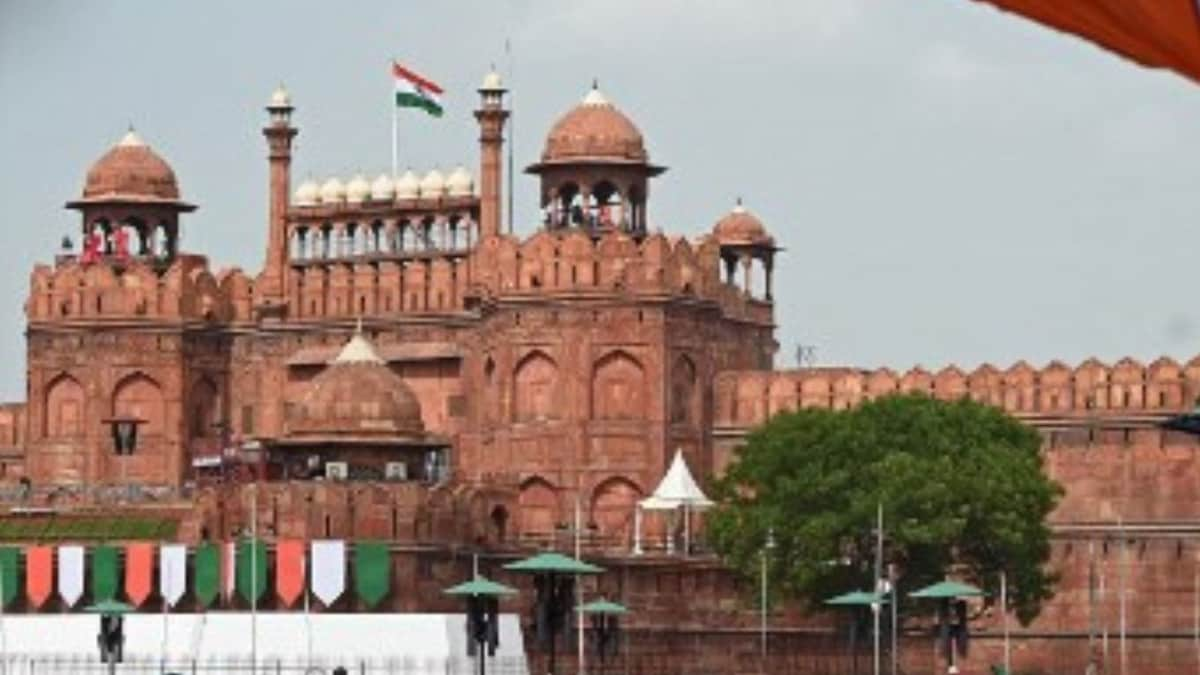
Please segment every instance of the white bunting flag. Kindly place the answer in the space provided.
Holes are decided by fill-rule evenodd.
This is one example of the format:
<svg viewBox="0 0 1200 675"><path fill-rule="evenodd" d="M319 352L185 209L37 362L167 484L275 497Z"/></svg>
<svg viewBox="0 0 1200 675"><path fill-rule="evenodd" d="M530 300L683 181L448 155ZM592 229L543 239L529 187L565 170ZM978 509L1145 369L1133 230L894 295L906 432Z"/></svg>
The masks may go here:
<svg viewBox="0 0 1200 675"><path fill-rule="evenodd" d="M236 566L237 544L236 540L222 543L221 570L221 584L222 594L226 602L230 602L234 595L236 584Z"/></svg>
<svg viewBox="0 0 1200 675"><path fill-rule="evenodd" d="M83 595L84 583L84 550L82 546L76 545L62 545L57 548L58 560L58 576L57 583L60 596L66 606L71 607L75 605Z"/></svg>
<svg viewBox="0 0 1200 675"><path fill-rule="evenodd" d="M161 597L165 600L168 606L174 607L183 596L186 590L187 582L186 547L182 544L163 544L160 549L160 564L159 589Z"/></svg>
<svg viewBox="0 0 1200 675"><path fill-rule="evenodd" d="M340 540L313 540L311 544L311 588L313 593L327 607L333 604L345 590L346 576L346 553L345 542Z"/></svg>

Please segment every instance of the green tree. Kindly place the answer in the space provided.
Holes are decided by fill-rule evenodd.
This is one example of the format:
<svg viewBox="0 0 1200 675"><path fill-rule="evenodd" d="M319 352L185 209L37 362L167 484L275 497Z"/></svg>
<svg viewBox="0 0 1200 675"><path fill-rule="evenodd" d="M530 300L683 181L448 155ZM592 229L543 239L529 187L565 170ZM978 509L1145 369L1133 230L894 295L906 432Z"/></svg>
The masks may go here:
<svg viewBox="0 0 1200 675"><path fill-rule="evenodd" d="M1010 603L1023 623L1031 621L1052 593L1056 577L1047 567L1050 533L1045 521L1063 490L1043 473L1039 434L999 409L965 399L949 403L916 394L884 397L845 411L806 409L777 416L750 434L724 476L713 484L718 504L706 525L714 546L730 565L751 579L757 574L768 529L777 541L768 563L777 588L816 607L831 596L850 590L872 588L877 504L883 504L885 521L885 561L896 565L902 594L943 579L948 571L998 597L1000 570L1007 572Z"/></svg>

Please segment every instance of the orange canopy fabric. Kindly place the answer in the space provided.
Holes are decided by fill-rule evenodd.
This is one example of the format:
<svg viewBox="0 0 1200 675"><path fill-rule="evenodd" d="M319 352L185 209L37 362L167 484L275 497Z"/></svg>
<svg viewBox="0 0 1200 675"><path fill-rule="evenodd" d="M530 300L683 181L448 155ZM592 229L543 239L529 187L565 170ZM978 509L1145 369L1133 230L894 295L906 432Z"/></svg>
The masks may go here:
<svg viewBox="0 0 1200 675"><path fill-rule="evenodd" d="M34 608L40 608L51 595L53 588L52 582L54 569L53 564L53 550L51 546L31 546L26 549L26 592L30 605Z"/></svg>
<svg viewBox="0 0 1200 675"><path fill-rule="evenodd" d="M125 591L130 603L135 606L141 606L150 595L152 587L154 549L154 545L150 543L132 543L127 545L126 552L125 579Z"/></svg>
<svg viewBox="0 0 1200 675"><path fill-rule="evenodd" d="M292 606L304 590L305 577L304 562L305 546L302 540L278 540L276 547L276 588L279 599L288 607Z"/></svg>
<svg viewBox="0 0 1200 675"><path fill-rule="evenodd" d="M977 0L1020 15L1035 21L1081 37L1148 67L1169 69L1200 83L1200 11L1197 7L1197 0Z"/></svg>

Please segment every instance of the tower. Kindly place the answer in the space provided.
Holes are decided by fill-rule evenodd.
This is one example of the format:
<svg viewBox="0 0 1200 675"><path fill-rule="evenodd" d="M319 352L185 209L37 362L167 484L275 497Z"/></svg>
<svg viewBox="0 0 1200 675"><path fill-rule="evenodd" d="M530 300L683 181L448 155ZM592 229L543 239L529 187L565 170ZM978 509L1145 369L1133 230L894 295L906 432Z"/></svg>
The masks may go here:
<svg viewBox="0 0 1200 675"><path fill-rule="evenodd" d="M605 97L595 84L581 102L559 119L548 134L540 161L525 170L541 177L541 203L545 226L552 230L571 227L584 228L595 234L603 230L622 230L636 237L644 236L647 227L646 206L650 178L663 173L667 168L650 163L642 135L634 123Z"/></svg>
<svg viewBox="0 0 1200 675"><path fill-rule="evenodd" d="M290 169L292 140L299 131L291 125L291 114L293 110L288 92L281 85L273 93L266 109L269 114L269 124L262 131L268 142L269 178L268 235L267 252L263 273L258 285L258 293L261 300L260 311L279 312L285 308L287 293L288 251L287 246L287 213L290 190Z"/></svg>
<svg viewBox="0 0 1200 675"><path fill-rule="evenodd" d="M481 97L481 107L474 113L481 129L480 144L481 148L480 185L480 237L484 238L498 234L500 230L501 208L502 154L504 125L510 113L503 106L503 96L506 92L499 74L493 69L487 75L478 91Z"/></svg>

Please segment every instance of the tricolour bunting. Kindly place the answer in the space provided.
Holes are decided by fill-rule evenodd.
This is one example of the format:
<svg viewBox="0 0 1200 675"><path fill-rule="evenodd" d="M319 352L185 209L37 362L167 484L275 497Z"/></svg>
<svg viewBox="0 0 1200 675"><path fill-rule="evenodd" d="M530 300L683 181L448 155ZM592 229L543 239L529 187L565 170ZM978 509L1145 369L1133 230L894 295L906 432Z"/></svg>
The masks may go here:
<svg viewBox="0 0 1200 675"><path fill-rule="evenodd" d="M125 574L125 594L131 604L136 607L141 606L148 598L152 591L152 587L154 560L154 549L153 544L146 542L135 542L126 545Z"/></svg>
<svg viewBox="0 0 1200 675"><path fill-rule="evenodd" d="M119 570L119 560L117 550L111 546L101 545L92 548L91 580L93 601L98 603L107 600L115 600L118 588Z"/></svg>
<svg viewBox="0 0 1200 675"><path fill-rule="evenodd" d="M194 591L197 602L201 607L208 608L213 604L217 597L220 589L221 573L221 554L216 545L211 542L204 542L196 548L194 560Z"/></svg>
<svg viewBox="0 0 1200 675"><path fill-rule="evenodd" d="M19 549L12 547L2 547L0 551L0 605L7 607L19 594L18 578Z"/></svg>
<svg viewBox="0 0 1200 675"><path fill-rule="evenodd" d="M266 549L262 540L255 540L247 539L240 542L237 553L236 568L236 585L238 594L249 604L260 602L267 586L267 568Z"/></svg>
<svg viewBox="0 0 1200 675"><path fill-rule="evenodd" d="M305 590L304 541L288 539L277 541L276 548L276 563L275 570L277 595L285 607L291 607Z"/></svg>
<svg viewBox="0 0 1200 675"><path fill-rule="evenodd" d="M82 597L84 588L84 548L79 545L63 545L58 547L58 592L64 604L67 608L73 607Z"/></svg>
<svg viewBox="0 0 1200 675"><path fill-rule="evenodd" d="M355 585L358 596L368 608L374 608L390 591L390 564L389 555L386 545L376 542L360 542L355 545Z"/></svg>
<svg viewBox="0 0 1200 675"><path fill-rule="evenodd" d="M35 609L40 608L49 598L53 590L52 576L54 571L53 560L53 550L51 546L39 545L27 547L26 552L26 596L31 607Z"/></svg>
<svg viewBox="0 0 1200 675"><path fill-rule="evenodd" d="M346 543L340 540L313 540L311 544L311 589L315 596L328 608L346 591Z"/></svg>
<svg viewBox="0 0 1200 675"><path fill-rule="evenodd" d="M187 582L186 547L181 544L163 544L160 548L159 593L168 607L174 607L182 598L186 590Z"/></svg>

